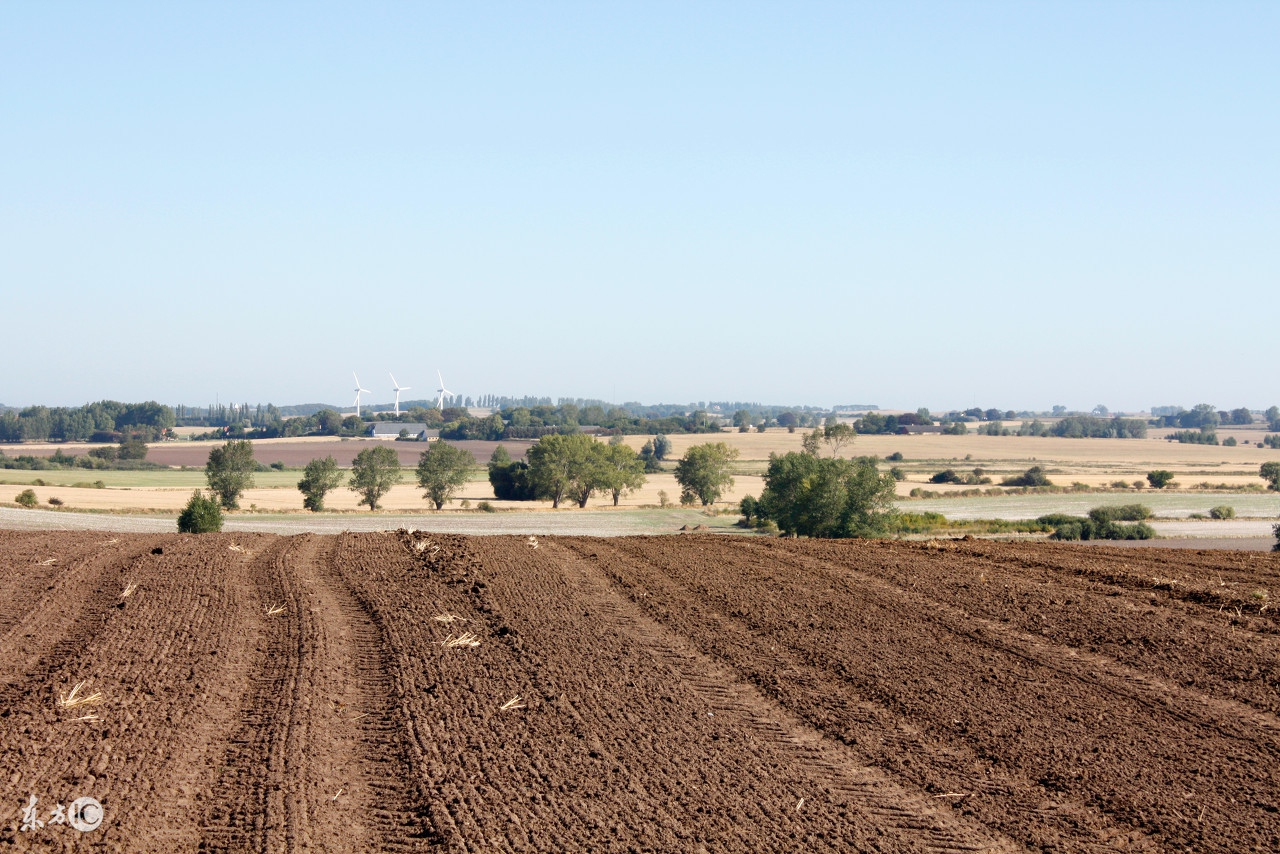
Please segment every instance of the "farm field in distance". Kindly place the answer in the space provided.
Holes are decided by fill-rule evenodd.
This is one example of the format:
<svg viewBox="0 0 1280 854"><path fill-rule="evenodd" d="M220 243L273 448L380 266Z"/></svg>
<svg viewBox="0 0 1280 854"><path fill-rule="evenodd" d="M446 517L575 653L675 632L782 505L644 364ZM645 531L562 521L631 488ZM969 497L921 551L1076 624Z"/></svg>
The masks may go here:
<svg viewBox="0 0 1280 854"><path fill-rule="evenodd" d="M1071 439L1009 436L861 435L842 453L883 458L898 451L905 458L896 464L907 477L897 485L902 509L908 512L940 512L956 518L1029 518L1049 512L1073 512L1103 503L1143 502L1159 515L1184 516L1222 504L1235 504L1238 516L1262 519L1280 516L1280 494L1262 492L1258 470L1263 462L1280 459L1280 451L1253 445L1267 432L1259 427L1222 429L1219 436L1236 435L1242 443L1236 447L1177 444L1161 439ZM194 489L206 485L201 467L216 443L179 441L151 445L147 459L180 468L154 471L42 471L0 470L0 503L11 503L18 492L39 480L36 492L43 505L52 496L69 508L97 511L150 511L176 514ZM296 488L302 466L311 459L331 454L344 466L362 449L381 443L396 449L406 479L383 499L386 510L397 513L429 513L411 472L423 447L417 443L312 438L255 441L255 455L261 464L283 462L290 470L257 473L255 488L247 491L240 506L271 512L302 512L302 497ZM1019 474L1035 464L1045 468L1053 482L1064 487L1079 482L1097 490L1118 482L1145 481L1145 472L1158 468L1174 472L1177 490L1125 489L1106 493L950 497L973 486L928 483L932 475L949 467L962 474L981 467L996 487L1003 477ZM671 434L673 461L693 444L720 440L741 451L734 465L736 484L722 498L722 507L761 492L769 454L798 450L805 431L771 430L765 433ZM650 475L644 488L622 498L619 509L630 511L659 505L661 490L674 502L681 492L670 471ZM444 513L460 510L460 501L489 501L500 509L525 510L550 507L546 502L498 502L481 468ZM85 453L88 445L4 445L7 454ZM360 511L355 494L341 487L328 495L327 507L348 513ZM483 464L499 442L458 442ZM905 500L913 488L938 493L935 499ZM532 443L502 442L518 458ZM612 502L597 494L587 507L603 510ZM649 436L627 436L625 442L637 450ZM105 489L85 488L100 480Z"/></svg>
<svg viewBox="0 0 1280 854"><path fill-rule="evenodd" d="M37 852L71 844L65 825L19 831L19 810L34 794L43 810L91 796L105 809L94 847L133 852L235 850L778 851L1264 851L1280 847L1280 703L1276 675L1280 556L989 542L822 542L692 536L651 538L472 537L402 532L283 537L242 533L194 536L0 532L0 848Z"/></svg>

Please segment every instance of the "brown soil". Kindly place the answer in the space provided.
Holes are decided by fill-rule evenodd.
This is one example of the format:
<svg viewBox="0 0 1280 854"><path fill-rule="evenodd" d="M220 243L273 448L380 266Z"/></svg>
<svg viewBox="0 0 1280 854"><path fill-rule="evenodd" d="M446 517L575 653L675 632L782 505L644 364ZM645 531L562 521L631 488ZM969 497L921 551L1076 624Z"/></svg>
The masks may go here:
<svg viewBox="0 0 1280 854"><path fill-rule="evenodd" d="M0 532L0 849L126 851L1019 851L1273 851L1280 847L1280 623L1271 602L1280 592L1280 557L1260 554L957 541L914 543L745 540L699 535L659 538L465 537L424 533L275 536ZM34 793L44 820L53 805L89 795L104 803L103 827L84 834L61 825L21 832L20 811ZM103 700L96 707L60 708L57 698L83 679Z"/></svg>

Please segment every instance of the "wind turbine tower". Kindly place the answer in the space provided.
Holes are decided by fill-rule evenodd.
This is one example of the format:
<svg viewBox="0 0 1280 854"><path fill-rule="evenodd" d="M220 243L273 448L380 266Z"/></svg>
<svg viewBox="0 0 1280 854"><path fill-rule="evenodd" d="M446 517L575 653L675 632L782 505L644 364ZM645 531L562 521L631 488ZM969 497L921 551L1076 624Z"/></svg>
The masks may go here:
<svg viewBox="0 0 1280 854"><path fill-rule="evenodd" d="M452 396L454 393L446 389L440 372L438 369L438 377L440 384L438 391L438 396L439 394L437 405L438 409L443 410L443 401L446 394Z"/></svg>
<svg viewBox="0 0 1280 854"><path fill-rule="evenodd" d="M361 393L370 393L368 389L363 389L359 382L358 377L353 370L353 377L355 378L356 384L355 413L356 417L360 417L360 397Z"/></svg>
<svg viewBox="0 0 1280 854"><path fill-rule="evenodd" d="M400 393L406 390L410 390L410 387L399 387L393 375L389 373L389 375L392 381L395 394L395 415L398 417L400 413L398 407Z"/></svg>

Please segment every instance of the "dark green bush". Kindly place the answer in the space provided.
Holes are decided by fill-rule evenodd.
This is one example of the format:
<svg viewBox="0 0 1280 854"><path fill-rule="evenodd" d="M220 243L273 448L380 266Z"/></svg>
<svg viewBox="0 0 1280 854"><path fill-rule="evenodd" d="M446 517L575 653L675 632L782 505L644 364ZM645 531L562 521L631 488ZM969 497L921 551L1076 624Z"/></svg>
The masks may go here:
<svg viewBox="0 0 1280 854"><path fill-rule="evenodd" d="M1210 518L1218 520L1222 520L1234 518L1236 514L1232 506L1222 505L1211 508L1209 512Z"/></svg>
<svg viewBox="0 0 1280 854"><path fill-rule="evenodd" d="M223 516L220 504L215 498L204 496L200 490L196 490L178 518L178 532L196 534L205 533L220 532L223 524Z"/></svg>
<svg viewBox="0 0 1280 854"><path fill-rule="evenodd" d="M1147 473L1146 477L1152 488L1163 489L1171 482L1174 476L1172 472L1165 470L1156 470Z"/></svg>
<svg viewBox="0 0 1280 854"><path fill-rule="evenodd" d="M1151 518L1152 514L1150 508L1140 504L1106 506L1094 508L1089 511L1089 518L1097 524L1120 521L1141 521Z"/></svg>
<svg viewBox="0 0 1280 854"><path fill-rule="evenodd" d="M963 480L961 476L951 469L947 469L932 476L929 482L934 484L955 483L962 483Z"/></svg>
<svg viewBox="0 0 1280 854"><path fill-rule="evenodd" d="M1039 518L1037 522L1053 526L1054 532L1049 539L1062 540L1143 540L1155 538L1155 530L1145 523L1123 524L1112 521L1100 521L1087 517L1075 517L1064 514L1050 514Z"/></svg>
<svg viewBox="0 0 1280 854"><path fill-rule="evenodd" d="M23 507L30 508L37 506L38 500L34 490L28 488L19 493L14 499L17 504Z"/></svg>
<svg viewBox="0 0 1280 854"><path fill-rule="evenodd" d="M1003 479L1001 483L1002 486L1025 487L1033 487L1052 486L1051 482L1047 477L1042 467L1035 466L1025 471L1022 475Z"/></svg>

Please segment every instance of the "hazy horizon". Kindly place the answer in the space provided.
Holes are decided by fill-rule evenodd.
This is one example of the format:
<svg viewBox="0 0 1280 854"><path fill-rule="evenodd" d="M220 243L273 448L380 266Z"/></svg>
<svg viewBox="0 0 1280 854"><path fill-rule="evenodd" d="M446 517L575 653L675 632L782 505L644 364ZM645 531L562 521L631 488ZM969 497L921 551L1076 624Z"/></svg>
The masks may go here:
<svg viewBox="0 0 1280 854"><path fill-rule="evenodd" d="M875 403L886 408L1144 409L1158 405L1266 408L1280 400L1271 365L1280 269L1280 51L1280 7L1274 4L744 3L365 5L295 3L194 5L69 3L0 5L0 301L7 317L0 402L76 406L88 401L351 401L354 370L380 403L390 372L424 398L434 398L438 369L453 392L643 401L724 399Z"/></svg>

